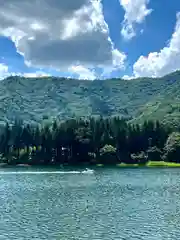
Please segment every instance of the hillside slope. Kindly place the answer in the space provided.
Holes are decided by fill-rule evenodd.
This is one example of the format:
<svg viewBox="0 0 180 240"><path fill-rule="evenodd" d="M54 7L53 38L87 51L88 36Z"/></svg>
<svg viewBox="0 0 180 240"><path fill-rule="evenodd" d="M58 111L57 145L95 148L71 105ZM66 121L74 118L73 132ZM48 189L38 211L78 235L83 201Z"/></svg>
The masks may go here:
<svg viewBox="0 0 180 240"><path fill-rule="evenodd" d="M118 79L114 79L102 81L88 81L57 78L52 77L44 78L32 78L10 77L0 82L0 121L3 122L8 120L13 121L16 117L26 121L37 122L41 122L43 118L48 118L59 117L61 120L77 116L96 116L100 115L105 116L112 116L116 115L131 118L135 121L141 121L145 119L159 119L165 121L180 121L180 72L176 72L159 79L143 78L129 81Z"/></svg>

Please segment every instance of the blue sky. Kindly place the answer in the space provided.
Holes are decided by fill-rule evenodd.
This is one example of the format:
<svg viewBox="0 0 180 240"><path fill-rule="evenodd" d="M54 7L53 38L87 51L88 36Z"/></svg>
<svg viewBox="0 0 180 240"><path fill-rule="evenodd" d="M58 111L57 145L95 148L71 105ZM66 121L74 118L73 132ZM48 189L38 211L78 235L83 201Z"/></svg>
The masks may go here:
<svg viewBox="0 0 180 240"><path fill-rule="evenodd" d="M33 77L45 75L50 75L72 77L87 79L118 77L129 79L136 77L159 77L176 70L180 68L180 0L175 0L172 1L166 0L77 0L74 2L67 0L63 2L58 0L38 0L40 2L24 0L22 5L22 0L16 1L10 0L5 3L1 0L4 4L0 11L0 77L1 79L9 75L21 75Z"/></svg>

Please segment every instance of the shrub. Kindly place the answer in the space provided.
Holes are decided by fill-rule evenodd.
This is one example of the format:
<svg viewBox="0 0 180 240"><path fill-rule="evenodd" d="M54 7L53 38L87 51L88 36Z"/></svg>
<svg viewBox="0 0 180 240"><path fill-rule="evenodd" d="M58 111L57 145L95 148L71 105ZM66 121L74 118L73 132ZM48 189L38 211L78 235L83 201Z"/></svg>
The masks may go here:
<svg viewBox="0 0 180 240"><path fill-rule="evenodd" d="M143 152L142 152L135 154L131 154L131 157L134 162L140 164L145 164L147 161L147 155Z"/></svg>
<svg viewBox="0 0 180 240"><path fill-rule="evenodd" d="M118 160L116 152L116 148L111 145L105 145L104 147L100 149L100 159L101 163L108 164L113 164L117 163Z"/></svg>

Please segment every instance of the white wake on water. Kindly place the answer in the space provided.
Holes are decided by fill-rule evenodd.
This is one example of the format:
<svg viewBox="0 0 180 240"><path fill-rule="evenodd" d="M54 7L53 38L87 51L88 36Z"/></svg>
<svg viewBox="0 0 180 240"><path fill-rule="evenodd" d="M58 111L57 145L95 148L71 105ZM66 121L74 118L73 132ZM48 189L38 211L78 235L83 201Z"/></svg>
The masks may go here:
<svg viewBox="0 0 180 240"><path fill-rule="evenodd" d="M9 174L7 175L18 174L93 174L94 172L94 170L88 169L81 171L0 171L0 175L4 175L7 174L5 175Z"/></svg>

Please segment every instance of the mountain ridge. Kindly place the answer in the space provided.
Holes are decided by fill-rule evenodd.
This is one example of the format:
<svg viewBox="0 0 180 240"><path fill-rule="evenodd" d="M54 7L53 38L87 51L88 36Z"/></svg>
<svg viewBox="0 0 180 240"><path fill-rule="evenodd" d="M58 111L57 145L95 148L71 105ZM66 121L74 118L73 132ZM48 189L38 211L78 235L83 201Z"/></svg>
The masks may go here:
<svg viewBox="0 0 180 240"><path fill-rule="evenodd" d="M0 120L3 124L6 120L11 122L18 118L28 122L39 123L46 119L58 118L62 120L74 117L102 116L107 117L116 115L130 119L134 122L151 119L158 119L167 122L173 120L175 125L180 119L180 94L178 90L180 87L180 70L160 78L141 78L129 80L116 79L98 80L91 81L83 80L60 78L55 77L35 78L29 78L14 76L6 78L0 82Z"/></svg>

